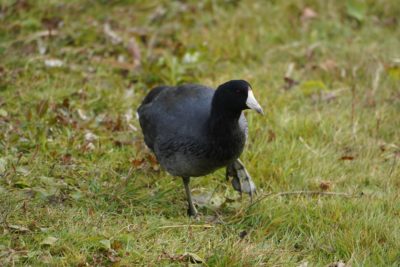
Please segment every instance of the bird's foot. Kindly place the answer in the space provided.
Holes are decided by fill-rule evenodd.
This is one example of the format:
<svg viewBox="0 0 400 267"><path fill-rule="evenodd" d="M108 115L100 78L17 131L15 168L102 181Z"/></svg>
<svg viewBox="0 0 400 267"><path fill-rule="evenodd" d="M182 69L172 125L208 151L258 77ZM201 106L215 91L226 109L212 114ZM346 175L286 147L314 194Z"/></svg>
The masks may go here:
<svg viewBox="0 0 400 267"><path fill-rule="evenodd" d="M249 194L251 201L253 200L253 196L256 192L256 187L250 175L244 166L242 162L238 159L228 166L226 170L226 177L229 181L229 177L233 177L232 181L231 181L233 188L241 194L244 192L245 193Z"/></svg>
<svg viewBox="0 0 400 267"><path fill-rule="evenodd" d="M189 217L191 217L196 218L199 214L195 208L194 209L188 208L187 213Z"/></svg>

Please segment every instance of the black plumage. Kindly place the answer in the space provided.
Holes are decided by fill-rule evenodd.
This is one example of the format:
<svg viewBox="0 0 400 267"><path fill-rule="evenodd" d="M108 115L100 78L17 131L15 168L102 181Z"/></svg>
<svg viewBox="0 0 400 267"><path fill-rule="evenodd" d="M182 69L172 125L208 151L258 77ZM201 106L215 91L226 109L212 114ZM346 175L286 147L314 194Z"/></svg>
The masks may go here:
<svg viewBox="0 0 400 267"><path fill-rule="evenodd" d="M261 113L263 111L255 99L250 86L248 82L241 80L233 80L219 86L216 91L210 88L200 85L185 85L174 87L164 86L155 88L149 92L138 109L139 120L143 133L146 145L153 151L161 165L172 175L179 176L184 179L186 192L188 194L189 210L189 215L195 215L196 211L191 201L189 186L190 177L204 176L222 167L231 166L243 151L247 136L247 122L242 111L251 107Z"/></svg>

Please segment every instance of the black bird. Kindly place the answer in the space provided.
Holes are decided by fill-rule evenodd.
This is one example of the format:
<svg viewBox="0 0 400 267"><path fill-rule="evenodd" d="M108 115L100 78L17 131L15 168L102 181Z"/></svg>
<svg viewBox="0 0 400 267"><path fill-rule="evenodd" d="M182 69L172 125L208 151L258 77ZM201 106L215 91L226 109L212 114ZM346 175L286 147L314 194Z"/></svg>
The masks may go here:
<svg viewBox="0 0 400 267"><path fill-rule="evenodd" d="M227 177L233 176L232 185L236 191L249 193L251 197L255 190L255 186L250 176L238 158L244 149L248 131L247 122L242 111L246 109L252 109L263 115L263 110L255 98L250 84L243 80L231 80L221 85L215 90L202 85L190 84L178 86L165 86L157 87L149 92L138 109L139 120L146 144L154 153L161 166L173 175L182 177L189 207L188 212L189 216L196 216L197 212L193 204L189 187L190 177L204 176L222 167L227 167L226 171Z"/></svg>

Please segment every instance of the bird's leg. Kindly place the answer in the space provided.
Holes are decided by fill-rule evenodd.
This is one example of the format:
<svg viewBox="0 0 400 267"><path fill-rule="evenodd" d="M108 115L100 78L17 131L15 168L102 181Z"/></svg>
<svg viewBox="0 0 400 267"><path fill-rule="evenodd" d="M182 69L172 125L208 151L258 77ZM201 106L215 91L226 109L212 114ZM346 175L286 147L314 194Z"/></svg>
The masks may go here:
<svg viewBox="0 0 400 267"><path fill-rule="evenodd" d="M193 204L192 200L191 193L189 185L190 181L190 177L182 177L184 185L187 198L188 206L188 215L191 216L195 217L197 215L197 211Z"/></svg>
<svg viewBox="0 0 400 267"><path fill-rule="evenodd" d="M253 196L256 191L256 187L250 175L247 171L242 162L238 159L234 161L234 162L227 166L226 173L226 177L228 181L229 177L233 177L232 181L232 185L235 190L242 194L242 192L248 193L251 199L251 201L253 200Z"/></svg>

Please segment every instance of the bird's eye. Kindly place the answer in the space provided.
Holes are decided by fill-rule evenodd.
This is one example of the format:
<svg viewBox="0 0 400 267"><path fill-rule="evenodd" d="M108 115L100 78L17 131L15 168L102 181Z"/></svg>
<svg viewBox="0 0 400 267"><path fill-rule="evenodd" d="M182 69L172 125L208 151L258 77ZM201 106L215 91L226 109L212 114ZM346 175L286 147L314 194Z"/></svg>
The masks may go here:
<svg viewBox="0 0 400 267"><path fill-rule="evenodd" d="M241 93L241 91L242 90L238 89L236 91L237 94Z"/></svg>

